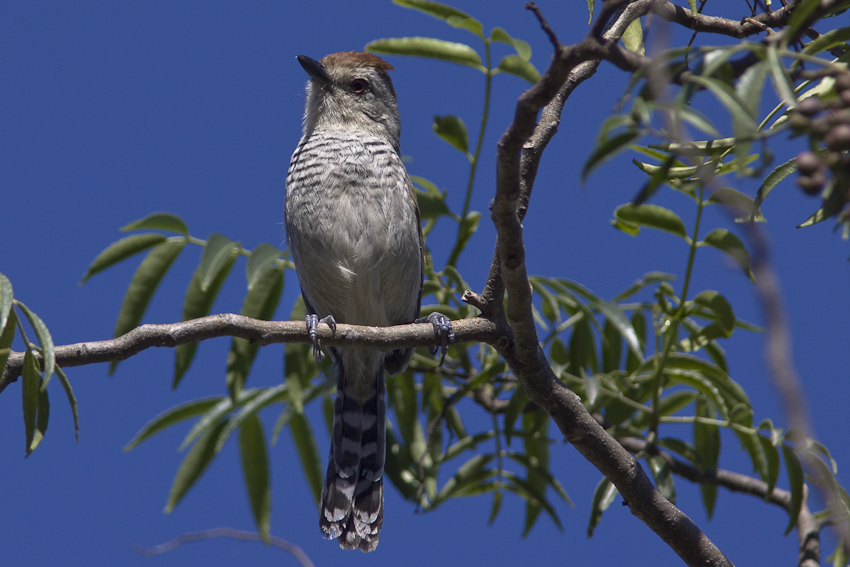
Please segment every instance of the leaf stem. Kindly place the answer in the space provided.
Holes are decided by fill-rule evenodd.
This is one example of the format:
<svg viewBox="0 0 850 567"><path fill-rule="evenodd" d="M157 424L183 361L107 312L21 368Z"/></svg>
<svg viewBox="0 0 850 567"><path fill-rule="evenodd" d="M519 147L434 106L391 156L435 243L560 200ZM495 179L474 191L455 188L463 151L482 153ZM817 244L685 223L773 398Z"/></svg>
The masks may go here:
<svg viewBox="0 0 850 567"><path fill-rule="evenodd" d="M485 83L485 97L484 106L478 138L474 154L471 158L470 171L464 203L458 227L458 232L456 241L446 265L455 266L465 244L464 236L467 230L468 216L474 182L487 123L488 122L491 93L492 77L490 41L485 39L486 78Z"/></svg>
<svg viewBox="0 0 850 567"><path fill-rule="evenodd" d="M697 247L701 216L705 204L704 197L704 187L700 184L697 205L697 211L692 238L690 244L687 266L678 308L670 321L670 325L665 334L661 355L657 360L655 369L652 379L653 386L652 395L652 408L653 412L650 418L649 438L652 443L657 439L657 433L660 417L657 412L662 388L662 373L668 356L678 335L678 328L681 321L685 316L686 304Z"/></svg>

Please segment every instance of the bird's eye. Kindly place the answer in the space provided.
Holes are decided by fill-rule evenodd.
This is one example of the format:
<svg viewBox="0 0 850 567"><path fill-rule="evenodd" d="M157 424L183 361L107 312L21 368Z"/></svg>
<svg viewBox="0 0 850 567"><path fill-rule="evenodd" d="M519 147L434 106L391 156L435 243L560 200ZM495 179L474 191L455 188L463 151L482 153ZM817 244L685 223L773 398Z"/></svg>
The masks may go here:
<svg viewBox="0 0 850 567"><path fill-rule="evenodd" d="M361 94L367 91L369 86L367 81L363 79L357 78L350 83L350 87L353 92L357 94Z"/></svg>

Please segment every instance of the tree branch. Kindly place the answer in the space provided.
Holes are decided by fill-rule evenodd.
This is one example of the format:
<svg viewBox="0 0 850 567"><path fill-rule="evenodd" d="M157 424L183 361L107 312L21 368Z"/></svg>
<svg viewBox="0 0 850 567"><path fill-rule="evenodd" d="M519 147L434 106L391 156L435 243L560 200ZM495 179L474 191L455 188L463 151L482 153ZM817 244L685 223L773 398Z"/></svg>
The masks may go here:
<svg viewBox="0 0 850 567"><path fill-rule="evenodd" d="M143 325L116 339L58 346L54 349L57 365L68 367L124 360L150 347L170 347L225 336L239 337L260 345L279 343L309 343L309 338L304 321L265 321L234 314L219 314L178 323ZM432 346L436 344L433 327L429 322L388 327L373 327L338 324L334 334L326 324L319 325L318 337L325 345L368 348L385 351L403 347ZM452 322L456 343L473 342L499 343L502 336L499 326L483 318L479 317ZM21 374L25 354L13 351L9 357L0 384L0 393Z"/></svg>
<svg viewBox="0 0 850 567"><path fill-rule="evenodd" d="M145 548L139 545L133 545L132 549L144 557L149 558L174 550L183 544L188 543L223 537L248 542L263 542L261 534L254 532L250 532L224 527L195 532L185 533L170 541L150 548ZM303 567L316 567L300 547L284 539L270 535L268 545L287 551L294 556Z"/></svg>
<svg viewBox="0 0 850 567"><path fill-rule="evenodd" d="M787 24L793 11L802 0L793 0L783 7L775 11L745 18L741 21L695 13L688 9L674 4L665 0L656 0L652 3L651 12L668 21L698 32L719 34L741 39L764 32L767 27L775 27Z"/></svg>
<svg viewBox="0 0 850 567"><path fill-rule="evenodd" d="M702 470L676 458L641 439L630 437L617 439L631 454L647 451L664 459L674 474L698 484L714 484L725 488L733 492L738 492L752 495L789 511L791 506L791 496L789 491L774 487L768 496L768 485L762 480L738 473L722 469L710 471ZM820 530L822 526L808 507L808 487L806 486L804 501L800 511L796 525L799 544L799 557L798 566L803 567L817 567L820 563Z"/></svg>
<svg viewBox="0 0 850 567"><path fill-rule="evenodd" d="M526 269L522 227L518 212L518 204L522 189L520 159L524 146L535 132L537 113L556 97L571 73L581 64L591 59L604 57L610 42L603 46L593 37L587 37L581 42L571 47L558 46L553 61L538 83L523 94L518 101L513 121L498 142L496 194L491 206L491 217L497 229L497 251L502 282L508 295L506 314L513 330L513 342L505 348L498 349L532 399L550 414L568 441L617 486L633 513L651 528L689 565L732 565L729 561L689 518L659 493L635 459L597 423L584 407L579 398L555 377L540 345L532 312L531 290Z"/></svg>

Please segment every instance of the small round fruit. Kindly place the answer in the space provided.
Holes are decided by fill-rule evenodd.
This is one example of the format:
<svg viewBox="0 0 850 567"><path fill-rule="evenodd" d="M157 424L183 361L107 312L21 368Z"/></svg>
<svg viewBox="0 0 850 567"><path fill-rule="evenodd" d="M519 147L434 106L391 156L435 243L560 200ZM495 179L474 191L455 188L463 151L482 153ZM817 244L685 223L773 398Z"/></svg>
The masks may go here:
<svg viewBox="0 0 850 567"><path fill-rule="evenodd" d="M816 172L821 167L822 163L821 158L812 152L803 152L798 155L796 165L797 163L797 168L801 175L806 176L810 176Z"/></svg>

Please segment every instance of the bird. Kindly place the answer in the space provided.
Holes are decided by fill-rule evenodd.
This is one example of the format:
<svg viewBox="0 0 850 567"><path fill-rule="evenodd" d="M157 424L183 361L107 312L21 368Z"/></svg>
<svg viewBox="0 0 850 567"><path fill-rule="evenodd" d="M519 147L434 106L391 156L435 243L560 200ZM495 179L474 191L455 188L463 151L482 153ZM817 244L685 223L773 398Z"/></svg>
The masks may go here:
<svg viewBox="0 0 850 567"><path fill-rule="evenodd" d="M287 243L291 252L307 313L306 324L316 358L324 356L316 334L319 323L326 323L335 332L337 323L377 326L429 322L434 326L435 340L443 357L454 338L450 319L438 312L419 319L424 275L424 245L417 199L400 153L401 126L395 90L388 72L395 68L374 54L350 51L330 54L318 61L303 55L295 57L309 76L302 136L292 156L286 179L284 223ZM375 550L384 518L383 473L385 453L385 372L391 375L404 371L412 357L412 347L385 352L360 348L329 347L337 386L329 463L320 503L320 530L325 539L337 539L343 549Z"/></svg>

